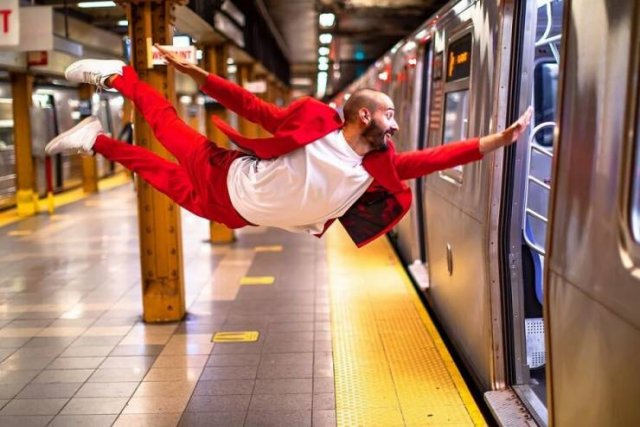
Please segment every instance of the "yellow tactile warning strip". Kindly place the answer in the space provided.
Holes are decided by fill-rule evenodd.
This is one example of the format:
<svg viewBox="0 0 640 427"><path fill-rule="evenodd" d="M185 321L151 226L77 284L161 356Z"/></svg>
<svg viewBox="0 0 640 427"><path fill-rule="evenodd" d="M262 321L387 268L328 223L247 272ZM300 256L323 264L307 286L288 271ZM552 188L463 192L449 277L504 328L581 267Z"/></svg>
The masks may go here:
<svg viewBox="0 0 640 427"><path fill-rule="evenodd" d="M486 425L485 421L404 270L386 239L382 238L361 249L356 248L341 227L333 227L328 237L328 253L331 302L334 370L335 374L336 418L338 426L463 426Z"/></svg>
<svg viewBox="0 0 640 427"><path fill-rule="evenodd" d="M254 252L282 252L284 246L280 245L272 245L270 246L256 246L254 250L256 251Z"/></svg>
<svg viewBox="0 0 640 427"><path fill-rule="evenodd" d="M275 281L275 277L271 276L244 276L240 281L240 285L272 285Z"/></svg>
<svg viewBox="0 0 640 427"><path fill-rule="evenodd" d="M78 188L73 190L63 192L53 196L54 209L61 206L89 197L91 195L84 192L82 188ZM98 186L100 190L107 190L127 183L131 183L131 177L125 172L119 172L112 176L100 180ZM5 211L0 212L0 227L14 223L28 217L18 215L17 209L10 209ZM47 213L49 200L45 197L38 201L38 212Z"/></svg>
<svg viewBox="0 0 640 427"><path fill-rule="evenodd" d="M212 337L211 341L216 343L231 342L254 342L258 340L259 335L259 331L230 331L226 332L218 332Z"/></svg>

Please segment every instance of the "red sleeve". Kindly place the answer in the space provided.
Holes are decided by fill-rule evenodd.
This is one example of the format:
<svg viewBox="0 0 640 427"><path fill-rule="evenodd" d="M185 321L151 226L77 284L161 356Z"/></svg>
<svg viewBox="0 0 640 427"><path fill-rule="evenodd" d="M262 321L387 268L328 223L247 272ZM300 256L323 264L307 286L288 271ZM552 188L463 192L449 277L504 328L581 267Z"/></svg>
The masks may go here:
<svg viewBox="0 0 640 427"><path fill-rule="evenodd" d="M479 138L451 143L435 147L417 151L405 152L396 154L394 161L394 165L401 180L413 179L437 171L443 170L474 161L482 159L483 157L479 150Z"/></svg>
<svg viewBox="0 0 640 427"><path fill-rule="evenodd" d="M270 133L274 133L277 127L284 116L284 109L263 100L236 84L211 73L207 77L206 81L200 88L203 92L216 100L226 108L236 113L252 122L257 123Z"/></svg>

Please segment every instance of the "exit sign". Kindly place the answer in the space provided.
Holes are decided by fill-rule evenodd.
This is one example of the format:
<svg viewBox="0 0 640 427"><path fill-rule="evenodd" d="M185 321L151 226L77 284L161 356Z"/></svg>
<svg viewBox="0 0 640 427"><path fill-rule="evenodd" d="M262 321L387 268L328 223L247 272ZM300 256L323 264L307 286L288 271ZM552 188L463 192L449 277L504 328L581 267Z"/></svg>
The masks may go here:
<svg viewBox="0 0 640 427"><path fill-rule="evenodd" d="M19 44L20 37L19 14L19 0L0 0L0 46L15 46Z"/></svg>

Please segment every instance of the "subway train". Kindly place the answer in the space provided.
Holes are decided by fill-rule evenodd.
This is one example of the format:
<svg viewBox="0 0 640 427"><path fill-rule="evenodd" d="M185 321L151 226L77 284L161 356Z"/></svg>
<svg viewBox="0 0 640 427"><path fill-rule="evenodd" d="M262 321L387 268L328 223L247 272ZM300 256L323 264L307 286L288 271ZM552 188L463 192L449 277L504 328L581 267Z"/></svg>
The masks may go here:
<svg viewBox="0 0 640 427"><path fill-rule="evenodd" d="M50 158L50 173L47 169L43 146L57 135L71 128L87 115L92 114L99 118L106 132L127 141L133 137L131 125L132 119L130 109L124 108L124 99L120 94L113 92L94 93L90 102L80 100L78 88L50 78L36 76L33 88L32 103L30 113L32 145L32 152L36 177L36 189L39 196L44 197L49 190L56 193L82 186L82 161L80 155L70 154L60 154ZM13 120L11 86L9 82L0 80L0 209L15 207L16 182L15 161L15 150L13 144ZM203 95L193 94L188 86L186 92L177 94L177 111L195 129L204 134L206 121ZM124 169L119 165L98 155L97 160L98 177L104 178Z"/></svg>
<svg viewBox="0 0 640 427"><path fill-rule="evenodd" d="M57 135L69 129L79 122L81 118L89 114L95 114L101 121L106 132L118 136L127 120L123 115L123 97L117 94L108 92L94 94L91 102L80 101L77 87L66 86L47 78L36 78L34 83L30 113L32 145L32 152L36 174L36 187L38 195L42 197L50 190L55 193L82 185L82 162L80 156L73 154L59 154L50 159L50 174L48 178L45 164L44 145ZM9 82L0 81L0 209L15 206L16 179L15 168L15 152L13 144L13 120L11 86ZM103 178L121 169L119 166L98 156L97 163L98 175Z"/></svg>
<svg viewBox="0 0 640 427"><path fill-rule="evenodd" d="M387 92L394 101L400 131L394 138L398 151L422 149L500 131L532 104L535 110L533 123L517 144L486 156L483 160L410 181L415 198L411 211L389 236L466 370L500 424L511 425L519 417L526 424L569 426L615 426L640 425L640 358L640 112L638 106L640 66L640 5L636 2L608 0L466 1L451 1L372 65L363 75L331 100L338 112L351 93L365 87Z"/></svg>

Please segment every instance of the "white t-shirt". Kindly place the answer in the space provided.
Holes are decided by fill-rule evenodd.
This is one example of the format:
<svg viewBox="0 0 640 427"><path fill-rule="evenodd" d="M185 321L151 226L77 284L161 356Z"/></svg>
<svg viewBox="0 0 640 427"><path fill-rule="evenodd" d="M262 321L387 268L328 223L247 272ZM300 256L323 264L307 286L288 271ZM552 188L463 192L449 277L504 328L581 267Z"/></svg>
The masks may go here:
<svg viewBox="0 0 640 427"><path fill-rule="evenodd" d="M347 143L341 130L336 130L320 139L282 156L268 160L261 160L252 156L241 157L232 162L227 179L227 183L231 202L239 214L248 221L256 225L273 226L295 232L321 233L327 220L342 216L372 183L373 179L365 170L362 165L363 156L358 155Z"/></svg>

